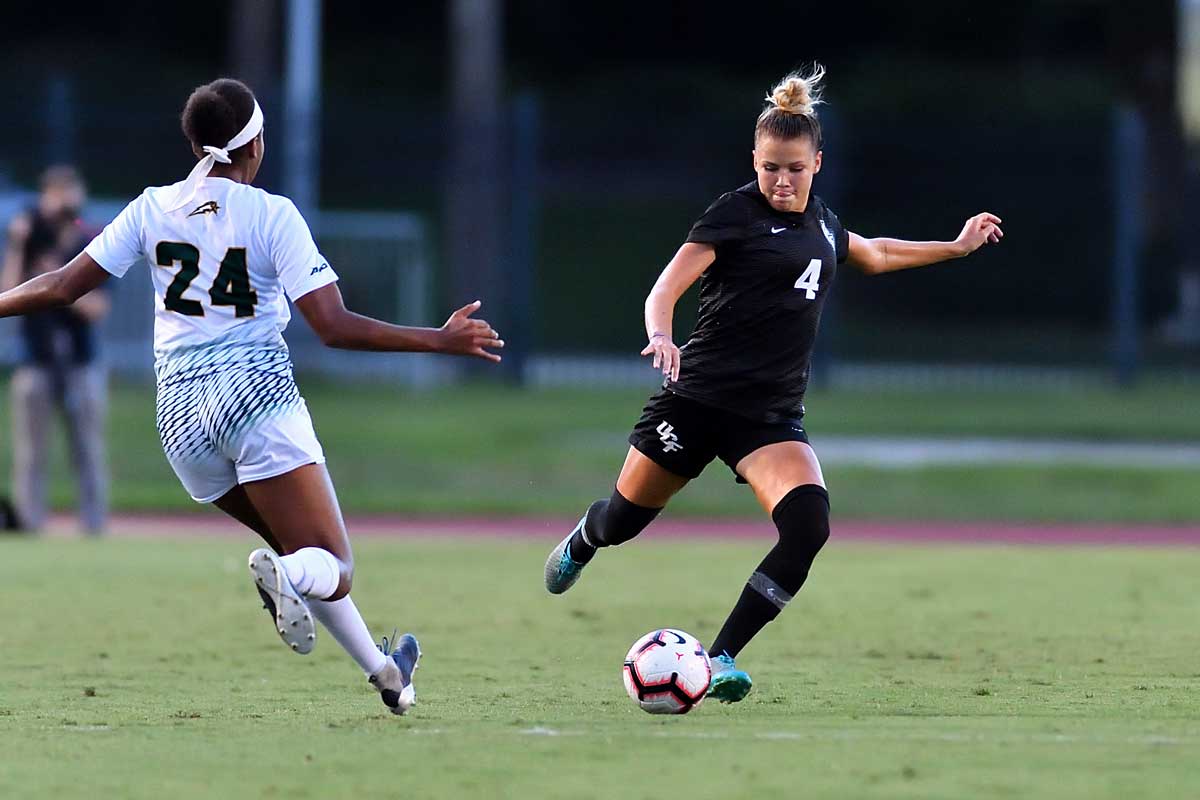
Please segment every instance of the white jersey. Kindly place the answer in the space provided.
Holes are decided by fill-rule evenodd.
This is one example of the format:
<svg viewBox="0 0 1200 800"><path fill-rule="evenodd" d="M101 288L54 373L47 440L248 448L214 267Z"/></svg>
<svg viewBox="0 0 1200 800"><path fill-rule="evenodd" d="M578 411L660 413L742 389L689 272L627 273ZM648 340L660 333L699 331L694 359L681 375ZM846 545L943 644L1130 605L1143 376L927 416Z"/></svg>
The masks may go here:
<svg viewBox="0 0 1200 800"><path fill-rule="evenodd" d="M281 334L291 317L286 298L295 300L338 279L318 250L303 218L290 200L227 179L206 177L188 206L168 213L163 209L178 193L180 185L148 188L122 211L84 250L103 268L118 278L143 257L149 262L156 294L155 343L157 386L157 427L169 462L193 498L204 503L215 500L240 483L269 478L325 459L304 403L295 384L288 350Z"/></svg>
<svg viewBox="0 0 1200 800"><path fill-rule="evenodd" d="M318 251L305 220L290 199L224 178L206 177L189 206L169 213L162 209L178 193L180 185L148 188L119 214L84 250L103 268L118 278L143 257L149 262L156 294L154 349L160 368L175 355L234 344L286 350L281 334L291 317L286 298L295 300L338 279L334 271Z"/></svg>

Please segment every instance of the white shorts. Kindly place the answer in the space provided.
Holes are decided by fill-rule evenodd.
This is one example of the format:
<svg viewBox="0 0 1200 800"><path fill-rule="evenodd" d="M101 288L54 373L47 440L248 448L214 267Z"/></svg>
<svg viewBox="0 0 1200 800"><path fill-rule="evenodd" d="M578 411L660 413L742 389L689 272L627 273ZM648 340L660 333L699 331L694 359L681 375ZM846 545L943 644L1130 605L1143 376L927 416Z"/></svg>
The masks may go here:
<svg viewBox="0 0 1200 800"><path fill-rule="evenodd" d="M157 403L157 426L168 461L191 498L203 504L215 501L238 485L281 475L306 465L326 462L306 405L294 383L286 352L254 352L250 356L215 367L205 363L202 368L180 369L159 381Z"/></svg>
<svg viewBox="0 0 1200 800"><path fill-rule="evenodd" d="M167 459L184 487L194 500L201 503L211 503L238 485L281 475L308 464L324 464L325 458L306 406L285 416L269 418L245 432L228 456L213 449L200 458Z"/></svg>

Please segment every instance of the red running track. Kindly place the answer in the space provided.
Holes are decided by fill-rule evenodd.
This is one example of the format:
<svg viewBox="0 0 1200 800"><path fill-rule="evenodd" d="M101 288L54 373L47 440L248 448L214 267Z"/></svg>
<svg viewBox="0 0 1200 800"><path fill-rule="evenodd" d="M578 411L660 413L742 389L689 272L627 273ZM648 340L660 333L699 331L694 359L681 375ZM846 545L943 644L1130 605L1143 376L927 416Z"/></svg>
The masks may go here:
<svg viewBox="0 0 1200 800"><path fill-rule="evenodd" d="M834 520L833 535L834 540L874 542L949 543L996 543L1050 545L1109 545L1200 546L1200 523L1169 525L912 522L848 521ZM346 521L353 537L361 536L472 536L554 541L569 532L578 520L562 518L455 517L353 516ZM113 517L110 527L117 536L196 536L245 535L240 526L216 512L200 512L182 514L132 514ZM768 539L776 535L768 519L693 519L668 517L656 521L645 534L645 538ZM75 527L72 518L58 515L51 523L50 532L55 535L71 534Z"/></svg>

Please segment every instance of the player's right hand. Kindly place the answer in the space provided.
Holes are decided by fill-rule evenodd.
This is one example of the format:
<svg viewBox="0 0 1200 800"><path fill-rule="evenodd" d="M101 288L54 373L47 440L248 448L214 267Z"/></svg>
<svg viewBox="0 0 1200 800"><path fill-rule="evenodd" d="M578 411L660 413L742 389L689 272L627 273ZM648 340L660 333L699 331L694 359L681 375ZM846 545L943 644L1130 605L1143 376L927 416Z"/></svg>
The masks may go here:
<svg viewBox="0 0 1200 800"><path fill-rule="evenodd" d="M997 216L988 212L984 212L968 219L956 241L964 249L966 254L970 254L985 244L997 244L1005 235L1000 227L1001 219Z"/></svg>
<svg viewBox="0 0 1200 800"><path fill-rule="evenodd" d="M440 351L448 354L469 355L495 362L501 362L501 356L497 353L489 352L489 349L500 349L504 347L504 342L486 320L472 318L471 315L481 307L482 303L477 300L455 311L440 329L441 343Z"/></svg>
<svg viewBox="0 0 1200 800"><path fill-rule="evenodd" d="M652 337L649 343L640 353L644 356L653 356L652 366L656 369L661 369L663 375L674 381L678 380L680 368L680 350L666 335L657 335Z"/></svg>

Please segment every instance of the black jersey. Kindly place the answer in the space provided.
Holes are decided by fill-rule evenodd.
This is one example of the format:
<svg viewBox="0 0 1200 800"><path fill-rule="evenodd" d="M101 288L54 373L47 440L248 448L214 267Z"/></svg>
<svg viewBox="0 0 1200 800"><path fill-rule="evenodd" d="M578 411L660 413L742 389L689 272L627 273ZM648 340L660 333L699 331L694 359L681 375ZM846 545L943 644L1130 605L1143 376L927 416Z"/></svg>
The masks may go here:
<svg viewBox="0 0 1200 800"><path fill-rule="evenodd" d="M812 354L824 301L834 282L837 266L847 258L849 239L839 220L817 196L811 196L805 212L780 212L771 207L754 182L719 197L692 227L687 241L715 245L716 258L701 280L699 317L691 337L682 349L679 381L666 381L665 388L690 399L766 423L800 421Z"/></svg>

